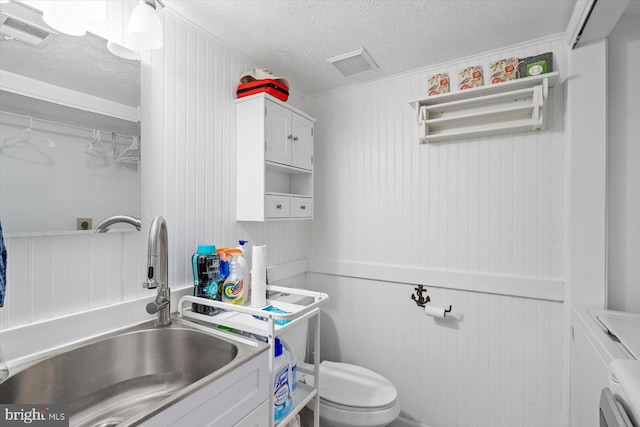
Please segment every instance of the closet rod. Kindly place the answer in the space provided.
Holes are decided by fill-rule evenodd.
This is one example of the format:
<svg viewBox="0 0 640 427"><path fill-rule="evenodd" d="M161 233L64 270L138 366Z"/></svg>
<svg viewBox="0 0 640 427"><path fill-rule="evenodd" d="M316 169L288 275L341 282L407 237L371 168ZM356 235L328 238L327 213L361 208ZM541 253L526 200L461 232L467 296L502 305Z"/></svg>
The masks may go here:
<svg viewBox="0 0 640 427"><path fill-rule="evenodd" d="M2 110L0 110L0 114L4 114L20 118L29 119L43 123L52 124L75 129L89 132L93 132L94 128L89 128L68 124L39 118L28 115L23 115ZM106 130L100 129L100 131L108 135L112 135L115 133L117 137L128 138L133 139L135 136L118 133L112 132Z"/></svg>

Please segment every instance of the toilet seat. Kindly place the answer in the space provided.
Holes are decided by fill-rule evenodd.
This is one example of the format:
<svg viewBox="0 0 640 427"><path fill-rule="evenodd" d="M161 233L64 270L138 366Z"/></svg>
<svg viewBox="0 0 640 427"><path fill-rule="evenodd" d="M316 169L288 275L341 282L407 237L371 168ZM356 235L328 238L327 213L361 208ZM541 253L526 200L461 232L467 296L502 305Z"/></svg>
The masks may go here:
<svg viewBox="0 0 640 427"><path fill-rule="evenodd" d="M360 366L350 364L327 361L323 361L319 366L320 374L320 385L319 389L320 399L331 406L347 410L376 410L385 409L393 405L397 399L397 390L386 378L370 370Z"/></svg>
<svg viewBox="0 0 640 427"><path fill-rule="evenodd" d="M320 374L319 401L321 425L328 427L379 427L386 426L398 417L400 410L400 406L396 389L386 378L374 372L362 367L350 364L327 361L323 361L319 366ZM307 379L309 383L313 382L312 377ZM310 401L309 408L313 409Z"/></svg>
<svg viewBox="0 0 640 427"><path fill-rule="evenodd" d="M362 412L382 411L393 407L397 403L397 399L384 406L369 408L356 407L343 405L334 402L328 401L320 397L320 401L321 405L325 405L334 408L345 411Z"/></svg>

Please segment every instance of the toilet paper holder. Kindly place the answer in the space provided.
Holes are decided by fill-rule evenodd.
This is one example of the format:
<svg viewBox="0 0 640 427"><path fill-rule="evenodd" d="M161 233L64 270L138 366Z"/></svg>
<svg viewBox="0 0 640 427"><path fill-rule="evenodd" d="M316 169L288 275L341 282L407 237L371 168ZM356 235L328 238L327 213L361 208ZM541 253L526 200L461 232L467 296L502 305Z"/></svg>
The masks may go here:
<svg viewBox="0 0 640 427"><path fill-rule="evenodd" d="M417 285L419 286L413 289L417 292L411 295L411 299L416 303L418 307L425 307L427 303L431 301L430 297L426 294L427 290L424 287L424 285ZM452 307L450 304L449 308L444 310L445 313L449 313L452 311Z"/></svg>

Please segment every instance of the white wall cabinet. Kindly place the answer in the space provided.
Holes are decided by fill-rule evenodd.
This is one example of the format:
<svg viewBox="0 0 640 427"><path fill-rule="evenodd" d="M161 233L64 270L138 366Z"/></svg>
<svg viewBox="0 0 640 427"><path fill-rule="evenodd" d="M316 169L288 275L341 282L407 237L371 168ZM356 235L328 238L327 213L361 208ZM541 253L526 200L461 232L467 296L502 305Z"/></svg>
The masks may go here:
<svg viewBox="0 0 640 427"><path fill-rule="evenodd" d="M241 221L257 221L291 219L311 219L313 215L313 134L314 118L266 94L258 94L236 100L237 174L237 205L236 220Z"/></svg>

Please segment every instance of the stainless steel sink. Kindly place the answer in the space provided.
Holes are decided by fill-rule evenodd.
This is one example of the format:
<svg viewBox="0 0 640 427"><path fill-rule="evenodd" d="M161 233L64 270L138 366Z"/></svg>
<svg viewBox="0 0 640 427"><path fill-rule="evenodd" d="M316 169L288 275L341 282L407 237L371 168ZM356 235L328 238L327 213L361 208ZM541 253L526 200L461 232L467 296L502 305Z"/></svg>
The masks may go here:
<svg viewBox="0 0 640 427"><path fill-rule="evenodd" d="M118 425L122 423L134 425L178 401L244 363L266 349L263 345L255 346L216 334L184 320L175 319L170 326L157 328L150 322L65 349L20 369L0 385L0 403L48 404L61 404L68 405L71 426L105 427Z"/></svg>

